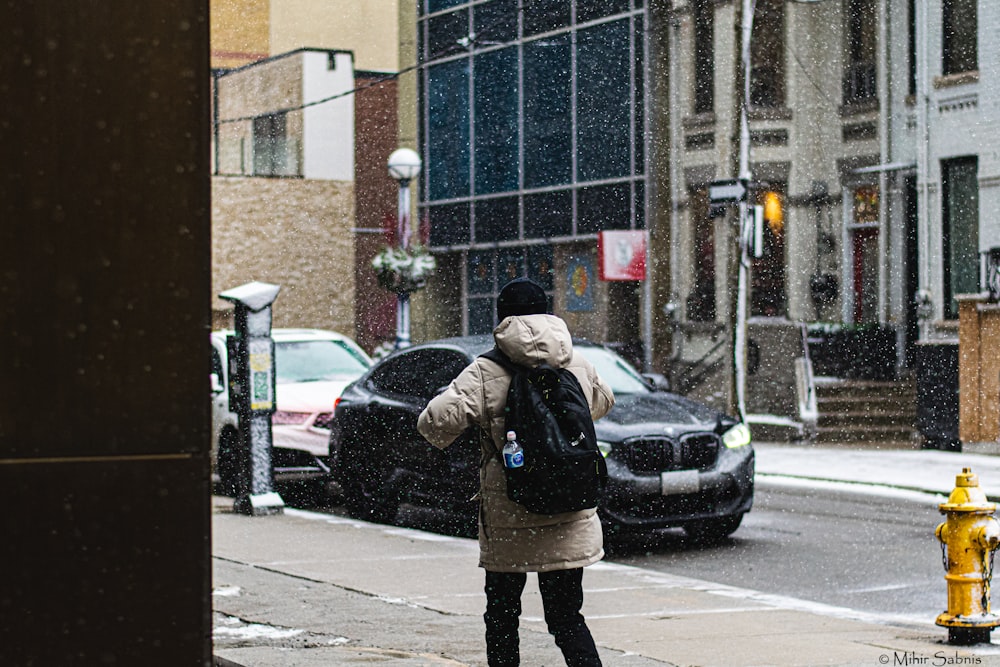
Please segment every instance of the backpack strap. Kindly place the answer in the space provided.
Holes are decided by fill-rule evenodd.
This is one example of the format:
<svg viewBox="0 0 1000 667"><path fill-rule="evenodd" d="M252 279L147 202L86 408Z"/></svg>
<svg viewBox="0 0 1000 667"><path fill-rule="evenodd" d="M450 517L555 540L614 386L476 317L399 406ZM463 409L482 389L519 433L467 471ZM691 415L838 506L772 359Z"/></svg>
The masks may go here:
<svg viewBox="0 0 1000 667"><path fill-rule="evenodd" d="M479 355L481 357L492 361L502 367L512 376L516 373L519 367L502 351L498 347L494 346L495 347ZM494 443L494 452L498 460L502 461L502 453L500 447ZM490 435L485 431L483 431L487 438L492 439Z"/></svg>
<svg viewBox="0 0 1000 667"><path fill-rule="evenodd" d="M502 367L513 375L520 367L512 361L505 353L495 346L495 347L483 353L479 356L494 362Z"/></svg>

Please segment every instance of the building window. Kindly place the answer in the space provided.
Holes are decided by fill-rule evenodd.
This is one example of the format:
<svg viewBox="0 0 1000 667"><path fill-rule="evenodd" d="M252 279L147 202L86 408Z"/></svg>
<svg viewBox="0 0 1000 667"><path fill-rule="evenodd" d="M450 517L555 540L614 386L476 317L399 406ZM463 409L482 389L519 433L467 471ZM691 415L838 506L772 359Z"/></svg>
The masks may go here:
<svg viewBox="0 0 1000 667"><path fill-rule="evenodd" d="M428 207L424 210L430 228L429 237L430 246L468 245L471 239L470 214L470 205L466 202L446 204Z"/></svg>
<svg viewBox="0 0 1000 667"><path fill-rule="evenodd" d="M500 289L510 280L520 277L527 277L538 283L546 291L550 313L552 308L552 292L554 288L552 246L538 246L523 248L509 248L469 251L466 266L466 282L468 289L468 331L470 335L491 333L496 324L496 299Z"/></svg>
<svg viewBox="0 0 1000 667"><path fill-rule="evenodd" d="M468 310L463 316L464 332L489 331L502 259L494 250L492 270L477 256L486 244L503 246L524 255L525 269L530 276L530 255L538 242L591 240L603 229L640 229L644 226L646 162L645 151L646 0L422 0L418 3L417 50L421 57L418 91L418 142L424 161L419 207L422 219L428 221L430 247L465 253L470 262L462 287ZM470 281L481 270L492 276L490 289L476 289Z"/></svg>
<svg viewBox="0 0 1000 667"><path fill-rule="evenodd" d="M691 218L693 225L693 285L686 303L686 315L688 320L693 321L710 322L716 319L715 287L716 277L715 263L714 220L709 214L708 188L701 188L692 192L690 202Z"/></svg>
<svg viewBox="0 0 1000 667"><path fill-rule="evenodd" d="M523 28L525 37L557 30L569 26L571 17L571 3L566 0L530 0L522 3L522 12Z"/></svg>
<svg viewBox="0 0 1000 667"><path fill-rule="evenodd" d="M619 183L615 184L589 187L577 190L577 234L595 234L603 230L629 229L632 217L630 188L628 183Z"/></svg>
<svg viewBox="0 0 1000 667"><path fill-rule="evenodd" d="M944 299L944 310L946 319L958 318L958 305L955 299L956 295L979 292L979 211L978 160L975 156L942 161L942 240Z"/></svg>
<svg viewBox="0 0 1000 667"><path fill-rule="evenodd" d="M491 46L504 44L516 41L518 37L519 10L518 5L520 0L489 0L491 1L479 4L474 7L474 31L477 43L484 46Z"/></svg>
<svg viewBox="0 0 1000 667"><path fill-rule="evenodd" d="M517 51L513 47L477 55L475 59L475 158L475 193L496 193L516 190L518 186L518 138Z"/></svg>
<svg viewBox="0 0 1000 667"><path fill-rule="evenodd" d="M502 197L478 200L474 206L474 238L477 243L490 242L496 242L518 237L518 199L514 197Z"/></svg>
<svg viewBox="0 0 1000 667"><path fill-rule="evenodd" d="M282 113L258 117L253 120L253 174L261 176L281 176L294 175L295 171L294 159L289 150L291 144L287 136L286 114Z"/></svg>
<svg viewBox="0 0 1000 667"><path fill-rule="evenodd" d="M629 43L629 20L622 20L579 31L577 35L577 180L587 181L627 176L630 170L630 128L631 100L630 53L620 46Z"/></svg>
<svg viewBox="0 0 1000 667"><path fill-rule="evenodd" d="M467 9L455 12L436 16L428 20L428 38L426 44L426 59L432 61L438 58L456 54L460 51L460 41L469 35L469 14Z"/></svg>
<svg viewBox="0 0 1000 667"><path fill-rule="evenodd" d="M572 174L572 129L571 42L569 33L528 43L524 47L524 183L527 188L550 186L569 182Z"/></svg>
<svg viewBox="0 0 1000 667"><path fill-rule="evenodd" d="M567 237L572 234L573 216L573 194L571 190L561 190L550 192L544 192L524 196L524 227L525 238L538 239L561 237Z"/></svg>
<svg viewBox="0 0 1000 667"><path fill-rule="evenodd" d="M589 21L599 19L606 16L618 14L629 11L630 0L602 0L598 2L577 0L576 19L577 23L585 23Z"/></svg>
<svg viewBox="0 0 1000 667"><path fill-rule="evenodd" d="M469 105L469 70L467 60L461 59L429 68L427 76L427 92L428 102L427 121L429 129L429 136L425 152L427 177L431 199L451 199L469 195L470 186Z"/></svg>
<svg viewBox="0 0 1000 667"><path fill-rule="evenodd" d="M944 75L956 74L978 70L977 39L978 29L977 0L942 0L942 71Z"/></svg>
<svg viewBox="0 0 1000 667"><path fill-rule="evenodd" d="M847 6L846 55L847 55L843 82L843 100L845 104L874 99L877 94L876 63L878 18L875 0L848 0Z"/></svg>
<svg viewBox="0 0 1000 667"><path fill-rule="evenodd" d="M757 0L754 12L751 50L750 103L752 107L765 108L775 108L785 106L785 0Z"/></svg>
<svg viewBox="0 0 1000 667"><path fill-rule="evenodd" d="M437 12L457 5L465 3L465 0L427 0L427 12L432 13Z"/></svg>
<svg viewBox="0 0 1000 667"><path fill-rule="evenodd" d="M711 113L714 109L714 0L695 0L693 7L694 33L694 112L699 114L704 113Z"/></svg>

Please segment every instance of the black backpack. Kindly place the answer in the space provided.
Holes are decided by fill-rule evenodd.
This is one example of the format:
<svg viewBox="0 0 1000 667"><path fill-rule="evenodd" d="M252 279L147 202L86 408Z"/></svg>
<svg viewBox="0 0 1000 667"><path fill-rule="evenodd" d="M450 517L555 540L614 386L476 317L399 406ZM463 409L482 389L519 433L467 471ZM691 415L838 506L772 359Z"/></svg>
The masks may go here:
<svg viewBox="0 0 1000 667"><path fill-rule="evenodd" d="M524 465L519 468L505 468L508 497L533 513L550 514L583 510L597 506L608 476L606 462L598 448L589 404L577 379L571 370L554 368L546 363L532 369L515 364L499 349L495 348L480 355L502 366L512 375L506 406L505 430L514 431L524 454Z"/></svg>

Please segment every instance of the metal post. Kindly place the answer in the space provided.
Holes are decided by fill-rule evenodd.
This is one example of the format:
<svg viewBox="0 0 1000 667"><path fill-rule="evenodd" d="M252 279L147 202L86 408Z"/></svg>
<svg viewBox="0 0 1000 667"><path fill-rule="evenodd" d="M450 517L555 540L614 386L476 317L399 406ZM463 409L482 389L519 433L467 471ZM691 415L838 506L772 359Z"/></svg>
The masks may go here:
<svg viewBox="0 0 1000 667"><path fill-rule="evenodd" d="M749 234L749 206L746 195L738 202L738 261L737 296L735 310L733 341L733 391L735 395L731 401L740 420L745 420L746 410L745 399L746 377L746 334L747 296L750 264L748 248ZM743 79L742 92L739 107L740 136L739 143L739 179L744 183L750 183L752 176L750 165L750 137L748 119L748 109L750 101L751 66L751 41L755 0L743 0L741 23L741 59Z"/></svg>
<svg viewBox="0 0 1000 667"><path fill-rule="evenodd" d="M399 247L405 251L409 246L410 227L409 222L410 199L409 192L409 179L399 179L397 236ZM397 325L395 349L410 347L410 293L405 291L398 294L397 312L396 316Z"/></svg>

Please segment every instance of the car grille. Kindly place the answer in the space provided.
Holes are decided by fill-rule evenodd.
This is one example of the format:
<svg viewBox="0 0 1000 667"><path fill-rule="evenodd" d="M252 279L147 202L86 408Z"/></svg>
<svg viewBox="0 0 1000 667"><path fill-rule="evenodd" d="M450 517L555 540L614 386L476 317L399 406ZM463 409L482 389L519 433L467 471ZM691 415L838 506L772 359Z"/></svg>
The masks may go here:
<svg viewBox="0 0 1000 667"><path fill-rule="evenodd" d="M711 433L696 433L684 435L679 438L661 437L645 437L626 440L621 447L615 448L615 457L626 465L633 474L654 474L667 471L696 469L703 470L712 467L715 463L719 450L719 437Z"/></svg>
<svg viewBox="0 0 1000 667"><path fill-rule="evenodd" d="M309 417L311 413L283 411L279 410L272 414L272 425L296 425L303 424Z"/></svg>
<svg viewBox="0 0 1000 667"><path fill-rule="evenodd" d="M704 492L666 496L652 494L640 497L613 497L607 498L608 509L616 513L639 519L677 519L690 518L697 515L715 514L722 510L735 507L742 501L739 487L730 479L723 487L712 492Z"/></svg>

